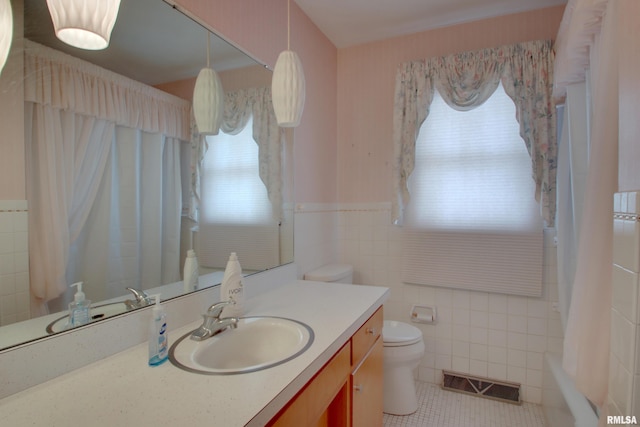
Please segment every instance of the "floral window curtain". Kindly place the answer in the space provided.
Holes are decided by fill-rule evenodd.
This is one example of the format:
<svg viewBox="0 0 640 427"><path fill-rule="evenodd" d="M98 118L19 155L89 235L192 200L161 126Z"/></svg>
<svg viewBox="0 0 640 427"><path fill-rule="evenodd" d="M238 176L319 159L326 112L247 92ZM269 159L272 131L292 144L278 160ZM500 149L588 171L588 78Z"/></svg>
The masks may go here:
<svg viewBox="0 0 640 427"><path fill-rule="evenodd" d="M282 175L281 171L282 151L284 144L284 131L278 126L272 104L271 87L244 89L225 93L225 109L221 129L225 133L233 135L237 134L243 130L251 116L253 116L253 137L259 147L259 174L267 190L269 199L273 207L274 218L280 219L282 212ZM198 133L195 121L192 117L191 128L191 194L188 215L194 222L198 222L198 213L200 202L200 180L202 163L207 150L207 143L206 138Z"/></svg>
<svg viewBox="0 0 640 427"><path fill-rule="evenodd" d="M395 224L401 225L403 221L403 211L410 199L407 182L415 164L415 143L420 127L428 115L435 87L452 108L462 111L478 107L491 96L501 80L507 94L515 102L517 119L520 125L520 134L526 145L532 160L532 174L536 184L536 199L540 204L542 216L549 226L554 225L555 211L556 166L557 148L555 133L555 110L552 99L553 73L553 53L551 41L533 41L513 45L422 60L401 64L397 72L396 79L394 114L394 184L396 195L392 203L392 217Z"/></svg>

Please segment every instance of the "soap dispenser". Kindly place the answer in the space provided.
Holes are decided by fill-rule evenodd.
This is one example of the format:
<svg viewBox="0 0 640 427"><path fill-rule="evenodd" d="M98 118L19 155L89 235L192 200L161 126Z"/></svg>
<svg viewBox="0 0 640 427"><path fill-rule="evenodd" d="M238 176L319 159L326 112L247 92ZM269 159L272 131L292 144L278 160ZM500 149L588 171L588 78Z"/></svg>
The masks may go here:
<svg viewBox="0 0 640 427"><path fill-rule="evenodd" d="M166 313L162 305L160 305L160 294L150 295L150 299L155 299L155 303L151 311L151 316L149 328L149 336L148 343L149 357L148 362L149 366L157 366L165 362L168 358L168 336L166 318Z"/></svg>
<svg viewBox="0 0 640 427"><path fill-rule="evenodd" d="M77 291L74 296L74 301L69 304L69 316L68 327L75 327L87 324L90 322L90 305L91 301L86 299L82 289L83 282L78 282L69 286L72 287L76 287Z"/></svg>

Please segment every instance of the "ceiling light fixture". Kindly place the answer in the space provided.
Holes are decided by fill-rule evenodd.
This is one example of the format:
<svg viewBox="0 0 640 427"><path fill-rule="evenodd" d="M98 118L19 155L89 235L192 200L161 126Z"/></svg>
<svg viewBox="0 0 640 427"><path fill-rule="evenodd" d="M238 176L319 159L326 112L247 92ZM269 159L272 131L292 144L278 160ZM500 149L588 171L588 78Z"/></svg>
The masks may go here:
<svg viewBox="0 0 640 427"><path fill-rule="evenodd" d="M12 9L10 0L0 0L0 72L1 72L6 62L11 45L13 32L13 24Z"/></svg>
<svg viewBox="0 0 640 427"><path fill-rule="evenodd" d="M219 76L210 66L210 39L208 31L207 33L207 67L202 69L199 73L196 80L193 96L193 109L195 119L199 134L208 135L218 135L224 112L224 91Z"/></svg>
<svg viewBox="0 0 640 427"><path fill-rule="evenodd" d="M108 47L111 35L117 16L121 0L46 0L53 23L56 36L62 41L72 46L88 50L100 50Z"/></svg>
<svg viewBox="0 0 640 427"><path fill-rule="evenodd" d="M295 127L299 125L304 107L305 99L305 81L304 74L301 62L298 56L295 52L290 50L290 0L287 1L287 50L280 53L274 68L272 79L272 96L275 115L279 126L284 127Z"/></svg>

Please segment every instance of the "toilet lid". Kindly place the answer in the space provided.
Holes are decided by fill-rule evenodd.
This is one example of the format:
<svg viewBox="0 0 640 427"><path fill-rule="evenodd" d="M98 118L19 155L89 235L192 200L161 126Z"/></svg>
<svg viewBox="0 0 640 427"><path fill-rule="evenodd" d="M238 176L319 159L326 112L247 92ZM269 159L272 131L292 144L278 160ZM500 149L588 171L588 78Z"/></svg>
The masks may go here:
<svg viewBox="0 0 640 427"><path fill-rule="evenodd" d="M385 344L406 345L412 344L421 340L422 338L421 330L416 327L403 322L385 320L383 323L383 329L382 333L383 337L383 341Z"/></svg>

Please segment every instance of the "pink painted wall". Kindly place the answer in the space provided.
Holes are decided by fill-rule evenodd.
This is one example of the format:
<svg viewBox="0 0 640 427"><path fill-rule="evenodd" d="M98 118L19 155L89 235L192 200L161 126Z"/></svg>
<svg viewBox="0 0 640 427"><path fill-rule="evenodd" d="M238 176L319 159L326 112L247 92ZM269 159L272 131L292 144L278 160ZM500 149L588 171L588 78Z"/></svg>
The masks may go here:
<svg viewBox="0 0 640 427"><path fill-rule="evenodd" d="M555 39L565 6L561 6L453 26L338 50L338 107L337 111L338 131L338 202L375 202L390 201L392 197L392 118L396 68L398 64L411 60L538 39Z"/></svg>
<svg viewBox="0 0 640 427"><path fill-rule="evenodd" d="M303 65L306 83L306 102L301 124L294 131L294 177L296 202L334 202L337 198L337 172L336 168L337 148L337 50L292 0L291 5L291 49L297 52ZM272 69L279 53L287 48L287 0L282 0L180 0L175 1L221 36Z"/></svg>

